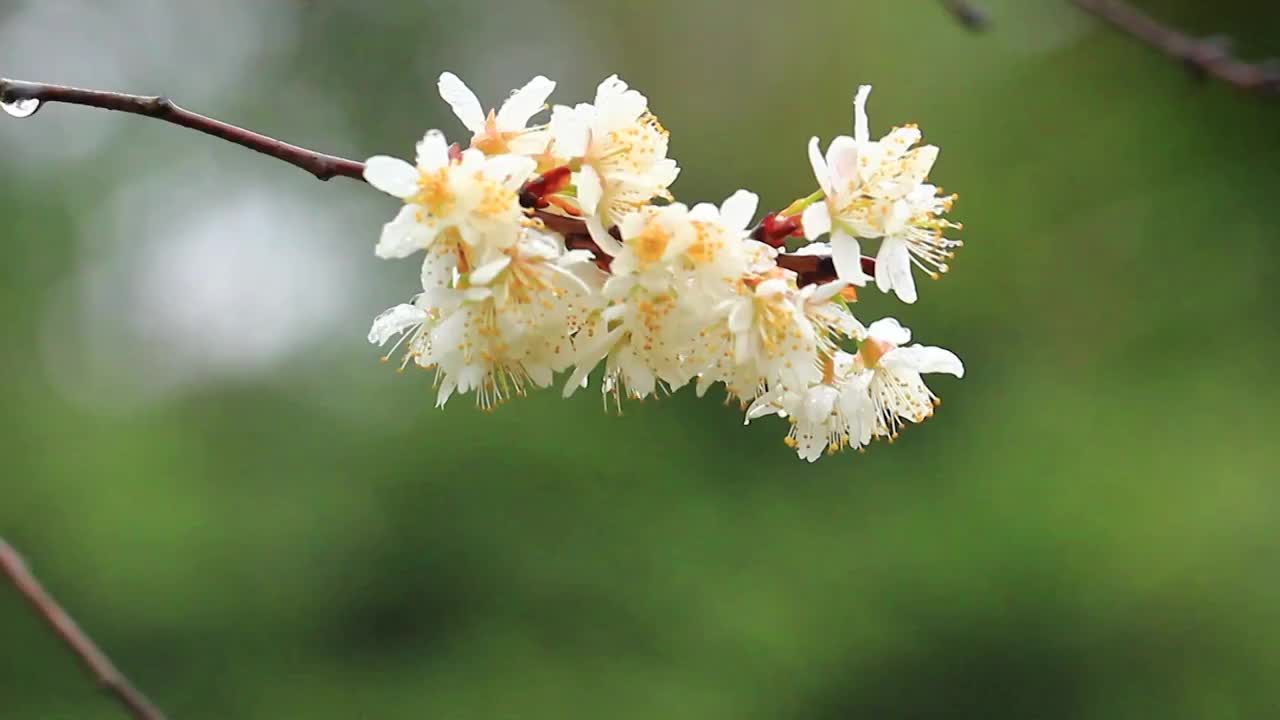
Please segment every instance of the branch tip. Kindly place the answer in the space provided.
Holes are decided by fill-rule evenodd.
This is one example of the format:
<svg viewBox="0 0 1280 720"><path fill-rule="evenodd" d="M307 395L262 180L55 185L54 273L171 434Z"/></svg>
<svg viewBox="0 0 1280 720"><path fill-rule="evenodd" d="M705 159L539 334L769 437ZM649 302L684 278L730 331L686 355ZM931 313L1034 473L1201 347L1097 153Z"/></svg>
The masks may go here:
<svg viewBox="0 0 1280 720"><path fill-rule="evenodd" d="M55 634L78 658L92 676L99 687L113 696L137 720L165 720L164 714L124 676L39 581L19 553L0 537L0 571L36 611Z"/></svg>

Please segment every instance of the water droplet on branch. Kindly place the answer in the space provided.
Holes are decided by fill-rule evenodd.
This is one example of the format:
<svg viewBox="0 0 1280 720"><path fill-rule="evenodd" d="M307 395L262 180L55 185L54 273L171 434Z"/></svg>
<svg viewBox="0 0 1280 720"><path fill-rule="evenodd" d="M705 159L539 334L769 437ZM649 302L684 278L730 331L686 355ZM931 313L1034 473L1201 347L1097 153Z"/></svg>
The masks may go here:
<svg viewBox="0 0 1280 720"><path fill-rule="evenodd" d="M39 109L41 105L40 100L33 98L26 98L24 99L19 99L9 102L0 102L0 108L7 114L15 118L26 118L35 114Z"/></svg>

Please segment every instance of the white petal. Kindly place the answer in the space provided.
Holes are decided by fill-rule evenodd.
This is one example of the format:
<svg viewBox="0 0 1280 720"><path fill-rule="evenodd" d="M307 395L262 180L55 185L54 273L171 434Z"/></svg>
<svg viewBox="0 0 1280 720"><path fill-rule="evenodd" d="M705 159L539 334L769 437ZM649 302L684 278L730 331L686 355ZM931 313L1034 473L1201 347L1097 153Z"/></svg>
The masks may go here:
<svg viewBox="0 0 1280 720"><path fill-rule="evenodd" d="M416 160L418 168L422 170L431 171L449 165L448 143L444 135L439 130L429 130L416 146Z"/></svg>
<svg viewBox="0 0 1280 720"><path fill-rule="evenodd" d="M720 216L720 211L715 205L706 202L702 202L694 205L688 212L688 219L697 221L712 222L719 220Z"/></svg>
<svg viewBox="0 0 1280 720"><path fill-rule="evenodd" d="M440 77L438 83L438 89L441 96L451 107L456 115L468 129L474 133L479 133L483 131L485 123L485 114L475 94L455 75L449 72L444 72Z"/></svg>
<svg viewBox="0 0 1280 720"><path fill-rule="evenodd" d="M911 191L918 185L924 181L935 163L938 156L939 150L936 146L926 145L911 151L903 158L903 173L899 179L898 194L905 194Z"/></svg>
<svg viewBox="0 0 1280 720"><path fill-rule="evenodd" d="M756 287L756 295L760 297L768 297L783 294L787 292L788 288L786 281L780 278L773 277L758 283Z"/></svg>
<svg viewBox="0 0 1280 720"><path fill-rule="evenodd" d="M826 242L810 242L810 243L795 250L792 254L797 255L805 255L823 257L830 257L832 253L830 244Z"/></svg>
<svg viewBox="0 0 1280 720"><path fill-rule="evenodd" d="M380 346L385 344L390 338L425 322L427 316L424 311L412 305L406 304L399 304L383 312L375 318L368 336L369 342Z"/></svg>
<svg viewBox="0 0 1280 720"><path fill-rule="evenodd" d="M514 190L523 184L533 173L537 165L536 161L526 156L510 154L504 154L487 158L485 165L486 174L502 183L508 190Z"/></svg>
<svg viewBox="0 0 1280 720"><path fill-rule="evenodd" d="M520 155L536 156L548 152L553 136L550 132L543 130L528 130L507 140L507 144L509 152Z"/></svg>
<svg viewBox="0 0 1280 720"><path fill-rule="evenodd" d="M869 94L872 88L870 85L861 85L858 90L854 101L855 127L855 139L860 143L867 143L870 139L868 118L866 111L866 105Z"/></svg>
<svg viewBox="0 0 1280 720"><path fill-rule="evenodd" d="M535 77L506 100L496 115L497 126L503 132L524 129L532 116L544 109L547 99L557 84L542 75Z"/></svg>
<svg viewBox="0 0 1280 720"><path fill-rule="evenodd" d="M491 289L487 287L471 287L462 291L463 299L467 302L478 303L492 297L493 293Z"/></svg>
<svg viewBox="0 0 1280 720"><path fill-rule="evenodd" d="M607 354L623 333L623 328L619 327L607 333L601 333L595 341L584 347L579 351L575 369L564 387L563 396L567 398L584 385L590 373ZM604 329L602 324L599 329Z"/></svg>
<svg viewBox="0 0 1280 720"><path fill-rule="evenodd" d="M579 108L572 108L565 106L557 106L553 108L550 123L550 129L553 137L556 154L568 158L580 158L586 154L590 134L589 117L594 110L589 106L579 106Z"/></svg>
<svg viewBox="0 0 1280 720"><path fill-rule="evenodd" d="M909 203L903 200L897 200L892 203L886 216L881 230L884 235L894 235L903 231L906 227L912 213L911 207Z"/></svg>
<svg viewBox="0 0 1280 720"><path fill-rule="evenodd" d="M534 385L541 388L549 386L553 380L554 376L553 372L549 366L533 363L526 362L524 364L524 368Z"/></svg>
<svg viewBox="0 0 1280 720"><path fill-rule="evenodd" d="M832 224L828 204L824 201L818 201L805 208L801 219L806 239L814 240L831 231Z"/></svg>
<svg viewBox="0 0 1280 720"><path fill-rule="evenodd" d="M876 263L877 285L883 292L891 287L900 300L909 304L917 300L916 288L911 271L910 252L905 242L894 238L886 238L883 242Z"/></svg>
<svg viewBox="0 0 1280 720"><path fill-rule="evenodd" d="M679 175L680 169L674 159L668 158L664 158L654 163L649 169L647 173L657 185L664 188L670 186Z"/></svg>
<svg viewBox="0 0 1280 720"><path fill-rule="evenodd" d="M817 286L815 290L811 291L810 301L816 303L826 302L836 295L848 285L847 281L837 280Z"/></svg>
<svg viewBox="0 0 1280 720"><path fill-rule="evenodd" d="M584 218L585 223L593 240L602 251L613 258L622 254L624 249L623 245L611 235L597 216L591 215Z"/></svg>
<svg viewBox="0 0 1280 720"><path fill-rule="evenodd" d="M448 287L451 279L453 270L457 265L457 253L451 250L440 252L442 248L438 246L425 253L421 274L421 282L424 291Z"/></svg>
<svg viewBox="0 0 1280 720"><path fill-rule="evenodd" d="M752 303L748 301L740 301L738 302L733 302L727 320L727 326L730 331L735 334L745 333L750 328L753 318Z"/></svg>
<svg viewBox="0 0 1280 720"><path fill-rule="evenodd" d="M364 179L376 189L398 198L405 199L417 193L419 173L415 167L400 159L387 156L373 156L366 161L363 173Z"/></svg>
<svg viewBox="0 0 1280 720"><path fill-rule="evenodd" d="M561 282L561 286L576 291L585 296L591 294L591 288L585 281L572 271L558 265L549 264L544 266L557 277ZM589 255L589 251L583 251Z"/></svg>
<svg viewBox="0 0 1280 720"><path fill-rule="evenodd" d="M858 179L858 160L860 152L860 145L852 138L848 136L838 136L831 142L826 155L826 162L832 181L833 186L838 190L848 183Z"/></svg>
<svg viewBox="0 0 1280 720"><path fill-rule="evenodd" d="M619 75L615 74L605 79L598 85L595 97L596 104L607 101L622 94L628 89L628 85L617 76Z"/></svg>
<svg viewBox="0 0 1280 720"><path fill-rule="evenodd" d="M895 261L907 260L909 263L909 258L902 257L900 250L906 249L904 243L898 238L891 237L883 239L877 255L875 267L875 278L878 289L882 292L888 293L893 289L892 276L890 272L890 264Z"/></svg>
<svg viewBox="0 0 1280 720"><path fill-rule="evenodd" d="M556 260L556 264L565 268L592 261L594 257L594 253L589 250L581 249L574 249L566 252Z"/></svg>
<svg viewBox="0 0 1280 720"><path fill-rule="evenodd" d="M880 140L881 144L894 154L902 154L911 146L920 141L923 133L916 127L907 126L894 128Z"/></svg>
<svg viewBox="0 0 1280 720"><path fill-rule="evenodd" d="M741 233L751 224L758 207L759 198L756 194L741 188L724 201L720 208L720 218L723 225L732 233Z"/></svg>
<svg viewBox="0 0 1280 720"><path fill-rule="evenodd" d="M769 394L756 399L748 408L745 415L744 425L757 418L778 413L779 409L774 402L775 398Z"/></svg>
<svg viewBox="0 0 1280 720"><path fill-rule="evenodd" d="M437 391L436 407L443 408L452 395L456 391L457 384L450 379L446 378L441 381L441 384Z"/></svg>
<svg viewBox="0 0 1280 720"><path fill-rule="evenodd" d="M831 195L831 178L829 169L820 150L819 143L819 139L815 136L810 139L808 147L808 155L815 178L821 188L827 195Z"/></svg>
<svg viewBox="0 0 1280 720"><path fill-rule="evenodd" d="M647 98L639 92L629 89L626 83L614 75L604 81L598 86L595 101L595 105L599 114L597 128L612 129L634 124L647 108Z"/></svg>
<svg viewBox="0 0 1280 720"><path fill-rule="evenodd" d="M404 258L426 247L433 231L416 219L425 210L419 206L410 204L402 207L397 216L383 227L375 252L378 257L386 259Z"/></svg>
<svg viewBox="0 0 1280 720"><path fill-rule="evenodd" d="M877 142L859 143L857 157L857 175L851 178L861 182L871 182L881 170L886 154L884 146Z"/></svg>
<svg viewBox="0 0 1280 720"><path fill-rule="evenodd" d="M843 230L838 229L833 232L831 240L832 257L838 278L846 282L860 286L865 285L869 277L862 271L860 246L857 239Z"/></svg>
<svg viewBox="0 0 1280 720"><path fill-rule="evenodd" d="M470 283L474 286L482 286L487 285L495 279L497 275L509 266L511 262L510 256L504 255L497 259L486 263L473 270L468 277Z"/></svg>
<svg viewBox="0 0 1280 720"><path fill-rule="evenodd" d="M576 180L577 190L577 199L585 215L592 215L596 214L598 206L603 195L603 186L601 178L593 166L589 165L584 165L579 172Z"/></svg>
<svg viewBox="0 0 1280 720"><path fill-rule="evenodd" d="M943 348L918 345L896 348L885 354L881 360L881 364L890 367L905 367L920 373L945 373L963 378L964 370L961 360L952 352Z"/></svg>
<svg viewBox="0 0 1280 720"><path fill-rule="evenodd" d="M910 330L904 327L893 317L876 320L868 328L868 335L878 340L900 346L910 342L911 336Z"/></svg>
<svg viewBox="0 0 1280 720"><path fill-rule="evenodd" d="M804 419L816 424L824 423L830 415L839 394L835 387L828 385L820 385L810 389L805 395L804 414Z"/></svg>
<svg viewBox="0 0 1280 720"><path fill-rule="evenodd" d="M642 398L652 395L656 390L657 377L653 369L648 366L636 353L625 347L623 351L617 355L618 363L621 368L628 386L628 392Z"/></svg>

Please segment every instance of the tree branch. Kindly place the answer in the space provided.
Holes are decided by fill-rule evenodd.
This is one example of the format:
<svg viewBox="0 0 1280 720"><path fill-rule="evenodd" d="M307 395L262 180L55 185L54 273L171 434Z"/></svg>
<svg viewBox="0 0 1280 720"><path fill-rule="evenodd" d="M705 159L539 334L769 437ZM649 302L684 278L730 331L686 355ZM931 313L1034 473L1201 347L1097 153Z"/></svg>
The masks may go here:
<svg viewBox="0 0 1280 720"><path fill-rule="evenodd" d="M199 114L184 109L165 97L131 95L56 85L0 78L0 102L11 105L20 101L33 100L40 104L61 103L80 105L150 117L216 137L294 165L325 181L337 176L362 179L363 163L313 151Z"/></svg>
<svg viewBox="0 0 1280 720"><path fill-rule="evenodd" d="M139 691L130 682L63 609L30 571L20 555L0 537L0 570L43 618L56 635L72 650L97 681L98 685L113 696L138 720L165 720L164 714Z"/></svg>
<svg viewBox="0 0 1280 720"><path fill-rule="evenodd" d="M1213 77L1242 90L1280 95L1280 65L1273 61L1251 64L1233 57L1225 43L1220 40L1196 38L1167 26L1123 0L1070 0L1074 5L1108 23L1118 30L1183 63L1200 75Z"/></svg>
<svg viewBox="0 0 1280 720"><path fill-rule="evenodd" d="M986 30L989 25L989 18L986 12L969 0L940 0L945 10L949 12L953 17L967 29L977 32Z"/></svg>

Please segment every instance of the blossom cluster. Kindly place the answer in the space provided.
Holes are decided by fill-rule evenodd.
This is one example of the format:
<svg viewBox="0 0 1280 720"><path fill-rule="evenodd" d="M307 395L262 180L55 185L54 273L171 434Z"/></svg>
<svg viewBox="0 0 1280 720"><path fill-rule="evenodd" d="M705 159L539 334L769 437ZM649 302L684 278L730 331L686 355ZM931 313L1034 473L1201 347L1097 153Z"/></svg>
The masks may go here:
<svg viewBox="0 0 1280 720"><path fill-rule="evenodd" d="M668 155L668 135L642 95L615 76L601 82L591 103L548 107L555 82L537 76L488 112L462 80L447 72L439 79L439 92L471 135L468 141L451 144L435 129L418 142L414 163L380 155L366 161L365 179L404 204L382 231L375 253L384 259L423 254L420 293L376 317L368 339L381 346L398 337L387 358L404 348L401 365L434 369L439 407L455 394L472 392L483 409L562 379L565 397L587 386L593 371L603 365L600 385L607 404L668 393L691 383L699 397L717 383L745 409L746 421L774 414L790 421L786 442L809 462L843 448L859 448L930 416L938 400L921 378L926 373L964 374L961 361L946 349L910 344L911 332L891 317L864 325L851 311L858 288L871 282L909 304L917 299L913 269L937 278L960 243L943 235L956 225L942 218L954 200L925 180L938 154L914 126L898 127L879 140L871 140L865 109L869 85L856 93L854 135L833 138L824 154L814 137L807 148L818 190L757 221L758 196L740 189L719 204L676 202L669 190L680 169ZM874 259L861 253L865 241L879 242Z"/></svg>

